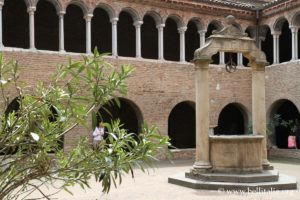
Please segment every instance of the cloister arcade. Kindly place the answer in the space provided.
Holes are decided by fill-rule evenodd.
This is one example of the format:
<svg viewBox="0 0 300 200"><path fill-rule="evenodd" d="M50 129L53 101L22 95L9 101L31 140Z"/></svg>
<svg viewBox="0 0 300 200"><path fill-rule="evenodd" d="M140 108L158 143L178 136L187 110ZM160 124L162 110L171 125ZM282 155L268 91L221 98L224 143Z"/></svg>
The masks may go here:
<svg viewBox="0 0 300 200"><path fill-rule="evenodd" d="M213 20L205 26L201 19L195 17L184 21L182 17L175 14L171 14L165 17L160 16L160 14L153 11L146 12L143 16L132 8L124 7L118 12L108 5L100 3L94 8L90 8L80 1L71 1L66 6L62 6L59 0L40 0L36 1L20 0L2 0L3 8L1 14L2 17L0 29L0 43L2 47L9 47L67 52L90 53L96 47L102 52L107 52L115 56L134 57L141 58L166 60L183 62L190 61L193 57L193 51L205 43L205 38L209 37L213 30L220 30L223 26L221 21ZM288 19L284 16L280 17L273 22L259 27L259 45L266 54L270 64L276 64L298 59L299 55L298 47L299 43L298 38L298 32L300 21L300 13L295 13L292 17ZM215 64L223 64L228 60L228 56L222 52L213 58ZM240 53L234 56L234 58L239 66L247 63ZM258 34L250 34L254 39ZM285 49L283 52L278 49Z"/></svg>

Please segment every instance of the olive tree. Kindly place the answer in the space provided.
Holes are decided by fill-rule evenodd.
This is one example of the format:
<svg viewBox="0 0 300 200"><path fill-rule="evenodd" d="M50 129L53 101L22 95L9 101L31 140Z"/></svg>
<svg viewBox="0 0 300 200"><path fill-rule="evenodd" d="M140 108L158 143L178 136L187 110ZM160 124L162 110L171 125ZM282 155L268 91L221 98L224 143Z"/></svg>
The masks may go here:
<svg viewBox="0 0 300 200"><path fill-rule="evenodd" d="M112 66L104 60L102 56L96 50L92 56L82 56L82 60L78 61L69 60L67 64L58 66L56 71L47 83L40 81L34 87L26 85L19 80L20 75L18 61L6 61L1 54L0 59L0 88L1 102L0 125L0 199L26 199L33 192L39 192L41 198L51 199L51 194L46 194L43 190L44 186L52 186L59 181L58 191L63 190L69 191L68 187L78 184L83 188L89 187L89 180L94 177L104 192L109 192L111 185L116 185L122 183L122 174L134 174L133 168L139 168L143 170L146 165L150 165L159 149L169 146L169 139L160 135L154 126L148 127L145 123L137 138L133 134L122 128L122 124L118 120L106 125L108 136L104 145L101 150L93 150L88 137L82 137L71 151L65 152L61 148L62 137L66 134L73 134L77 125L87 127L87 121L96 118L95 109L110 103L120 104L116 97L127 93L127 87L125 81L133 72L133 68L127 65L117 68ZM10 94L17 93L18 109L9 110Z"/></svg>

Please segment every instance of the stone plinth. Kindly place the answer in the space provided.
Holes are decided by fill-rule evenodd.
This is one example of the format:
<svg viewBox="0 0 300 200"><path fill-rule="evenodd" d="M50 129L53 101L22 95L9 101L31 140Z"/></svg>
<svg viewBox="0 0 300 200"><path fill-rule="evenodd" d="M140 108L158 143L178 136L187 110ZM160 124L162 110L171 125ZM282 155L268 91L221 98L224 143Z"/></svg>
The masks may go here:
<svg viewBox="0 0 300 200"><path fill-rule="evenodd" d="M262 144L263 136L259 135L246 135L240 136L238 135L226 136L209 136L210 144L210 156L212 168L212 172L238 173L253 173L262 172Z"/></svg>

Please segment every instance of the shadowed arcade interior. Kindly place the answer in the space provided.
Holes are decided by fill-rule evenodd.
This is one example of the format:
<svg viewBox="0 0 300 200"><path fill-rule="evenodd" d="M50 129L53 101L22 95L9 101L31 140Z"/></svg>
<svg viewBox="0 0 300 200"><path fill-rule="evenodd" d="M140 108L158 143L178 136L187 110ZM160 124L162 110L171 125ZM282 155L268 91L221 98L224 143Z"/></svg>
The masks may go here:
<svg viewBox="0 0 300 200"><path fill-rule="evenodd" d="M195 122L196 124L195 117L195 103L191 102L182 102L178 104L172 109L172 110L169 116L168 123L168 134L171 140L171 144L175 147L180 149L189 148L195 148L195 144L196 136L195 131L196 127Z"/></svg>

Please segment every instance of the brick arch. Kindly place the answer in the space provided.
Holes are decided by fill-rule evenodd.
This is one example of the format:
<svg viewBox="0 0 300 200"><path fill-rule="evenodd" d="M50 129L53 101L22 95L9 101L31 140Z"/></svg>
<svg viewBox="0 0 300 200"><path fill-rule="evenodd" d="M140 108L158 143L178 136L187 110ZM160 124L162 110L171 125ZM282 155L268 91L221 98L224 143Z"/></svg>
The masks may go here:
<svg viewBox="0 0 300 200"><path fill-rule="evenodd" d="M198 29L198 31L202 30L206 30L205 26L201 19L197 17L192 17L194 18L189 19L187 25L190 21L191 22L195 23Z"/></svg>
<svg viewBox="0 0 300 200"><path fill-rule="evenodd" d="M92 13L94 12L96 8L100 8L106 11L110 18L111 19L116 18L117 16L116 11L113 7L108 4L104 3L100 3L96 4L91 10L91 14Z"/></svg>
<svg viewBox="0 0 300 200"><path fill-rule="evenodd" d="M282 30L283 23L286 21L289 23L289 22L286 17L282 16L278 18L277 18L273 24L272 27L273 31L277 31L281 32Z"/></svg>
<svg viewBox="0 0 300 200"><path fill-rule="evenodd" d="M164 24L163 19L159 13L155 11L148 11L144 13L142 17L143 18L147 15L151 16L154 20L157 26L158 25L163 24L163 22Z"/></svg>
<svg viewBox="0 0 300 200"><path fill-rule="evenodd" d="M300 11L295 13L292 15L292 16L290 25L293 26L300 26Z"/></svg>
<svg viewBox="0 0 300 200"><path fill-rule="evenodd" d="M184 23L182 17L176 14L169 14L164 20L165 24L168 18L169 18L175 21L177 25L177 28L183 27L184 25Z"/></svg>
<svg viewBox="0 0 300 200"><path fill-rule="evenodd" d="M125 7L121 9L117 15L119 18L119 16L121 12L125 12L130 14L133 20L133 22L137 21L141 21L141 18L139 12L135 9L131 7Z"/></svg>
<svg viewBox="0 0 300 200"><path fill-rule="evenodd" d="M65 12L68 6L73 4L74 5L75 5L81 8L83 12L83 14L84 16L88 14L89 13L89 9L87 5L81 0L71 0L65 5L64 10Z"/></svg>
<svg viewBox="0 0 300 200"><path fill-rule="evenodd" d="M54 5L55 8L57 13L59 14L59 13L63 11L63 7L59 0L45 0L47 1ZM40 1L42 0L37 0L36 3L35 7Z"/></svg>
<svg viewBox="0 0 300 200"><path fill-rule="evenodd" d="M211 20L207 25L206 30L210 24L214 25L216 27L218 31L222 29L224 26L221 21L217 20L213 19L215 20Z"/></svg>

